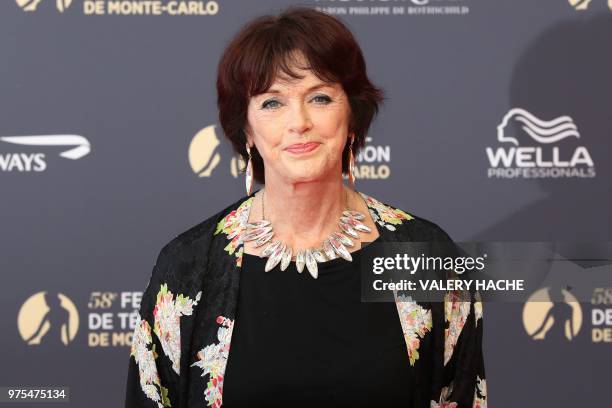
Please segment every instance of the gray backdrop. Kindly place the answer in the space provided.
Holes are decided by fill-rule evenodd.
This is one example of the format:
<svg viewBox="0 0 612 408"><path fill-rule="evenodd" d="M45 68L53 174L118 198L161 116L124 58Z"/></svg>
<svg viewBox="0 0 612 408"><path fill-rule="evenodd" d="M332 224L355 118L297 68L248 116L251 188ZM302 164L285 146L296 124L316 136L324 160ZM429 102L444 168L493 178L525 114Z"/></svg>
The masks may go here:
<svg viewBox="0 0 612 408"><path fill-rule="evenodd" d="M131 294L144 289L159 250L168 240L244 195L243 178L232 175L230 146L224 142L214 149L214 138L222 138L216 114L215 73L218 59L227 41L249 19L293 3L325 8L349 25L363 48L371 79L386 91L388 99L370 132L370 154L361 158L357 189L407 211L434 221L458 241L481 240L514 241L612 241L610 162L612 126L612 6L604 0L528 0L284 1L195 1L197 15L175 15L181 2L159 1L160 15L138 10L138 1L1 1L0 7L0 137L20 136L14 139L0 139L0 268L3 279L0 313L2 366L0 386L69 386L72 407L122 407L129 348L120 338L132 328L120 326L120 314L134 311ZM522 322L523 304L485 304L485 354L490 406L498 408L608 406L612 341L592 341L591 304L581 304L582 327L572 342L562 338L531 339ZM572 177L488 177L490 162L486 149L509 151L519 147L530 147L511 168L576 170ZM50 338L66 320L74 331L75 314L79 319L78 331L63 344ZM37 345L25 342L50 309L50 328ZM91 313L109 313L114 326L99 329ZM590 159L567 164L580 146ZM117 341L105 347L95 345L102 332ZM81 158L67 158L59 155L79 145ZM73 303L52 306L58 292ZM500 133L514 136L518 143L498 140ZM521 109L502 127L503 118L515 108ZM36 135L80 135L29 140ZM206 165L213 169L208 177L197 176ZM95 3L98 12L93 16L89 7ZM547 165L556 153L558 162Z"/></svg>

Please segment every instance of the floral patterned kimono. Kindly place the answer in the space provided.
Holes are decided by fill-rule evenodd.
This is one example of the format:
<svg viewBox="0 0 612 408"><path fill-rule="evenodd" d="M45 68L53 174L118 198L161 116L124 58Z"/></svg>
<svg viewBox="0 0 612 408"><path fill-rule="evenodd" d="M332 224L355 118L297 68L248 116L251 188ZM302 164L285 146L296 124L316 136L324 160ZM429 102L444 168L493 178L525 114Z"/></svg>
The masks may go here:
<svg viewBox="0 0 612 408"><path fill-rule="evenodd" d="M127 384L126 408L159 408L163 407L186 408L221 407L225 369L228 361L238 298L243 249L242 237L255 193L234 203L222 211L174 238L160 252L149 283L143 295L139 322L133 335ZM404 336L414 382L405 386L415 389L414 400L405 402L406 407L484 408L487 404L487 393L482 352L482 305L478 297L470 296L471 301L460 300L457 293L448 293L444 302L426 303L396 299L398 315ZM383 242L451 241L448 235L436 225L360 193L367 205Z"/></svg>

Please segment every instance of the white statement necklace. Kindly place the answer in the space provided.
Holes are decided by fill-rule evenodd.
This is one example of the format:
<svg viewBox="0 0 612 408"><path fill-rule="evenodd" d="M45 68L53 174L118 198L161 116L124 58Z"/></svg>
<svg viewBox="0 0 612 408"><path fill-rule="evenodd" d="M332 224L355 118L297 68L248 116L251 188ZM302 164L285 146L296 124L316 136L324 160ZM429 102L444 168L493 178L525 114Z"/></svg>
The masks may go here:
<svg viewBox="0 0 612 408"><path fill-rule="evenodd" d="M265 190L262 190L262 220L246 224L247 231L243 237L243 241L255 241L254 246L257 248L267 244L259 257L269 257L264 268L267 273L280 263L280 269L285 270L291 262L294 252L295 254L296 268L300 274L305 266L312 277L316 279L318 275L318 263L334 259L340 256L348 261L352 261L352 257L346 247L353 247L355 242L350 238L359 238L359 231L368 233L372 230L362 222L366 217L361 213L347 208L343 211L338 223L339 230L334 232L323 241L320 248L313 248L301 249L296 252L290 247L278 239L271 242L274 232L271 222L265 219L264 198Z"/></svg>

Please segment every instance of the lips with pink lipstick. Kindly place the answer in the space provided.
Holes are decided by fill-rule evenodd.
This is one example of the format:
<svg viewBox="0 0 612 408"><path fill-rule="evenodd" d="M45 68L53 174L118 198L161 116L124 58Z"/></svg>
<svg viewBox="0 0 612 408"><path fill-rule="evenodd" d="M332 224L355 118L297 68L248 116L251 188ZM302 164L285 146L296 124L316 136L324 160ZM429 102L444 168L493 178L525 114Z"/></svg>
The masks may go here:
<svg viewBox="0 0 612 408"><path fill-rule="evenodd" d="M284 149L287 151L294 154L304 154L312 151L316 149L319 145L319 143L315 142L308 142L304 143L296 143L291 145Z"/></svg>

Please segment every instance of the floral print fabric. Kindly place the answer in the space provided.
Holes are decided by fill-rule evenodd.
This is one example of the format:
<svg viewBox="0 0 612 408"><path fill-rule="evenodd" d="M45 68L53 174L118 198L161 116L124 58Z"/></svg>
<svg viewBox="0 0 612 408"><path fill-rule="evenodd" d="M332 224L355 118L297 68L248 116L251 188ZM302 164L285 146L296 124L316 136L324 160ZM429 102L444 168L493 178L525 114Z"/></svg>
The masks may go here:
<svg viewBox="0 0 612 408"><path fill-rule="evenodd" d="M431 310L428 310L419 305L407 296L398 295L396 299L396 304L400 318L402 329L409 355L410 364L414 365L419 356L420 341L427 333L431 331L433 323Z"/></svg>
<svg viewBox="0 0 612 408"><path fill-rule="evenodd" d="M474 398L473 408L487 408L487 403L486 399L487 395L487 391L486 380L481 378L477 376L475 393Z"/></svg>
<svg viewBox="0 0 612 408"><path fill-rule="evenodd" d="M153 310L154 326L152 331L148 321L139 317L138 323L134 332L131 349L131 354L134 358L139 370L139 382L144 395L151 400L157 403L158 407L172 407L169 397L167 388L162 386L157 366L158 355L153 339L152 333L155 334L165 354L172 363L171 367L177 375L180 374L181 341L180 336L180 316L192 316L193 308L201 298L201 291L196 294L195 301L181 294L175 297L169 289L165 282L160 287L156 297L156 302Z"/></svg>
<svg viewBox="0 0 612 408"><path fill-rule="evenodd" d="M364 193L360 193L368 206L374 221L391 231L396 231L396 226L401 224L405 221L414 219L413 217L402 210L388 206Z"/></svg>
<svg viewBox="0 0 612 408"><path fill-rule="evenodd" d="M178 375L180 372L180 316L192 316L192 309L199 302L201 295L201 290L196 296L195 301L189 298L180 294L175 297L168 289L167 284L163 283L157 295L157 301L153 312L154 318L154 331L161 343L164 352L172 362L172 367Z"/></svg>
<svg viewBox="0 0 612 408"><path fill-rule="evenodd" d="M242 234L245 228L255 193L243 198L191 229L173 239L160 253L149 284L143 295L140 312L141 319L134 331L125 407L142 408L178 407L182 408L221 407L225 369L228 360L235 317L243 249ZM470 303L457 293L449 293L443 302L433 303L415 302L402 296L396 297L399 326L404 339L411 369L417 382L406 385L415 389L415 400L406 402L407 407L422 407L487 408L487 391L482 354L482 303L478 295ZM422 241L449 241L448 235L434 224L361 193L383 242ZM189 363L183 369L181 362Z"/></svg>
<svg viewBox="0 0 612 408"><path fill-rule="evenodd" d="M133 339L130 353L134 358L139 370L139 380L143 393L150 399L156 403L159 408L166 406L170 406L168 398L168 390L161 385L159 376L155 360L158 357L155 351L155 345L150 348L152 341L151 328L146 320L139 320L133 335Z"/></svg>
<svg viewBox="0 0 612 408"><path fill-rule="evenodd" d="M232 211L226 216L220 220L214 232L215 235L223 232L230 241L224 249L226 251L231 255L233 254L236 258L236 264L239 268L242 263L243 247L242 234L245 230L245 226L248 220L249 213L253 198L253 196L242 203L236 210Z"/></svg>
<svg viewBox="0 0 612 408"><path fill-rule="evenodd" d="M198 359L193 365L202 368L202 377L208 376L208 381L204 395L205 399L211 407L216 408L221 407L222 401L223 380L229 354L230 342L233 326L233 320L218 315L216 322L222 326L218 329L217 336L219 343L213 344L209 344L197 353Z"/></svg>
<svg viewBox="0 0 612 408"><path fill-rule="evenodd" d="M471 303L461 300L459 293L451 292L445 296L445 320L449 326L445 330L445 341L444 364L446 365L450 359L466 321L470 311Z"/></svg>
<svg viewBox="0 0 612 408"><path fill-rule="evenodd" d="M450 385L442 388L440 396L438 401L431 401L430 408L458 408L458 403L449 401L453 386L452 383Z"/></svg>

